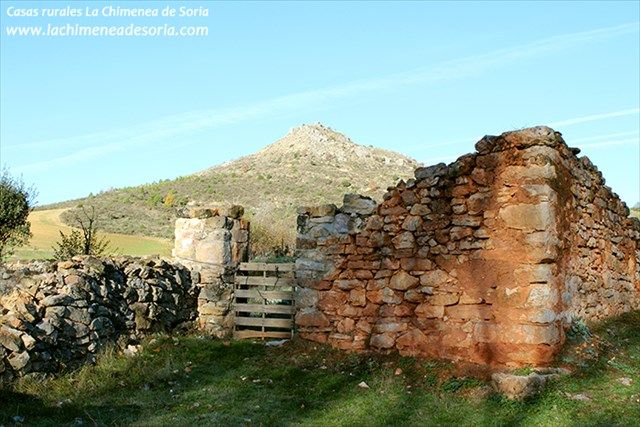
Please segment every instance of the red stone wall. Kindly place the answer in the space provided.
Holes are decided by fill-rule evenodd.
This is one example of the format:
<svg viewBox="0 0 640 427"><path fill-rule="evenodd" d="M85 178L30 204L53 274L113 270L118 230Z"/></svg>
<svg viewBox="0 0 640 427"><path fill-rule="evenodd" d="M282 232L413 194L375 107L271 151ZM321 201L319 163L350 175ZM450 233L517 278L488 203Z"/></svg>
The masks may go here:
<svg viewBox="0 0 640 427"><path fill-rule="evenodd" d="M570 162L580 162L553 129L539 127L482 138L476 145L477 153L463 156L450 165L441 164L416 170L414 178L390 188L381 205L356 195L347 195L340 210L332 205L300 209L297 270L299 289L296 323L301 337L349 350L399 351L403 355L436 357L493 366L544 365L550 362L563 341L563 325L581 303L583 297L574 295L568 305L567 282L575 283L575 273L592 255L579 256L581 250L573 233L576 208L585 197L575 197L570 189L578 189ZM638 235L628 236L631 223L621 219L619 226L606 233L625 239L623 258L637 276ZM638 277L624 283L636 283L633 292L637 294ZM618 200L616 205L622 219L623 204ZM630 300L628 308L638 308L637 300ZM619 265L606 261L612 269Z"/></svg>

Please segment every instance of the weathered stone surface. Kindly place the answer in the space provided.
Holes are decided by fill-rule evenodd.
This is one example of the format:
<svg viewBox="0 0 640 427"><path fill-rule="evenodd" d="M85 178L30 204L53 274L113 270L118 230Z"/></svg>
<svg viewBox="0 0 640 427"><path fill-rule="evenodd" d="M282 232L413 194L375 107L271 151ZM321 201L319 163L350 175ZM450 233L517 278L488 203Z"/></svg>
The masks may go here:
<svg viewBox="0 0 640 427"><path fill-rule="evenodd" d="M474 304L470 305L455 305L446 307L445 314L452 319L471 320L481 319L484 320L488 320L493 318L492 307L487 305Z"/></svg>
<svg viewBox="0 0 640 427"><path fill-rule="evenodd" d="M381 334L374 334L371 336L370 345L377 348L386 349L390 348L394 346L395 342L394 334L390 333L383 333Z"/></svg>
<svg viewBox="0 0 640 427"><path fill-rule="evenodd" d="M11 294L3 298L3 309L13 312L11 316L0 315L0 361L4 369L0 376L10 378L33 372L56 372L62 368L73 367L95 359L94 353L108 344L140 339L148 332L172 332L196 319L197 293L196 284L192 283L189 270L180 265L174 265L161 260L128 258L106 259L80 257L69 262L51 263L46 268L57 273L47 276L36 276L18 284ZM15 325L25 330L15 329Z"/></svg>
<svg viewBox="0 0 640 427"><path fill-rule="evenodd" d="M453 280L444 270L435 270L426 272L420 276L420 283L422 286L426 286L434 288L439 288Z"/></svg>
<svg viewBox="0 0 640 427"><path fill-rule="evenodd" d="M389 285L391 289L404 291L416 287L420 283L420 279L411 275L403 270L400 270L390 278Z"/></svg>
<svg viewBox="0 0 640 427"><path fill-rule="evenodd" d="M412 233L407 231L399 235L392 239L392 241L396 249L412 249L415 245L415 239Z"/></svg>
<svg viewBox="0 0 640 427"><path fill-rule="evenodd" d="M547 378L536 373L532 373L525 376L505 373L494 373L491 378L495 390L503 394L508 398L514 400L522 400L528 397L530 397L541 392L547 382Z"/></svg>
<svg viewBox="0 0 640 427"><path fill-rule="evenodd" d="M303 308L297 312L295 319L296 324L301 327L326 327L330 325L330 323L326 316L321 312L313 308Z"/></svg>
<svg viewBox="0 0 640 427"><path fill-rule="evenodd" d="M440 318L444 317L445 307L441 305L433 305L429 303L424 303L417 306L415 310L415 314L419 317L430 318Z"/></svg>
<svg viewBox="0 0 640 427"><path fill-rule="evenodd" d="M298 270L306 286L318 290L320 297L315 307L330 319L329 326L305 329L314 340L325 339L335 347L352 350L397 350L404 355L437 357L495 366L545 365L552 362L564 339L563 329L571 318L598 319L640 307L637 282L640 272L640 221L625 219L630 211L604 183L603 177L588 159L575 157L576 151L566 146L560 134L544 126L482 138L477 145L477 153L464 156L448 166L441 164L415 170L415 179L388 188L382 204L363 214L337 209L334 216L312 220L307 210L299 219L299 247L301 257L323 263L324 270Z"/></svg>
<svg viewBox="0 0 640 427"><path fill-rule="evenodd" d="M528 231L543 231L553 226L555 221L555 215L552 206L546 202L534 205L530 204L520 204L510 205L500 209L499 214L500 218L504 221L507 227L517 229Z"/></svg>
<svg viewBox="0 0 640 427"><path fill-rule="evenodd" d="M343 201L343 205L341 210L346 213L353 213L363 215L368 215L373 214L378 204L372 199L368 197L363 196L356 194L345 194Z"/></svg>

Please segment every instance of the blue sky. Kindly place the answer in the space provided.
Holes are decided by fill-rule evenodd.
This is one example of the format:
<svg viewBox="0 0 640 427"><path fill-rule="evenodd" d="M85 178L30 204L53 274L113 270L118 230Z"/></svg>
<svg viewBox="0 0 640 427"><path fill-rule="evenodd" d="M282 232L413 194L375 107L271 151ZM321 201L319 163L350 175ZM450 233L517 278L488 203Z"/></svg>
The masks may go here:
<svg viewBox="0 0 640 427"><path fill-rule="evenodd" d="M396 150L427 164L452 161L473 149L473 145L481 136L544 123L562 132L569 145L580 147L602 171L608 183L630 206L640 201L640 2L390 2L260 2L2 2L0 149L0 163L38 188L40 204L80 197L110 188L140 184L188 174L255 151L272 142L298 124L321 122L350 136L355 142ZM6 26L68 23L86 25L164 25L207 25L209 36L196 38L140 37L8 37ZM189 18L22 18L6 16L8 7L87 6L156 7L207 6L209 17Z"/></svg>

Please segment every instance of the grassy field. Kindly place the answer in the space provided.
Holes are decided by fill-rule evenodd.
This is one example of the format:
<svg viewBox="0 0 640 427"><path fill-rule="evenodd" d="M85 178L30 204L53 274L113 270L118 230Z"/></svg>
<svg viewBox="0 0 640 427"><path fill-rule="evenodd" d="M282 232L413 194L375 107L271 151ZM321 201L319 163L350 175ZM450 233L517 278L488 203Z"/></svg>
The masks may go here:
<svg viewBox="0 0 640 427"><path fill-rule="evenodd" d="M474 426L512 425L517 426L631 426L640 423L640 312L635 312L598 326L588 342L574 341L560 359L574 373L548 387L543 394L524 402L511 402L492 392L488 384L480 380L456 376L452 366L446 363L393 356L373 356L348 354L317 345L296 341L274 348L251 342L228 342L192 337L159 337L145 342L140 355L128 358L111 352L103 355L98 364L50 380L23 379L12 389L0 391L0 424L13 425L14 417L21 417L25 425L126 425L147 426L170 425L296 425L331 426L436 425ZM369 388L358 387L363 380Z"/></svg>
<svg viewBox="0 0 640 427"><path fill-rule="evenodd" d="M65 209L36 210L29 215L29 220L31 224L32 237L27 245L17 249L14 257L21 259L35 259L52 258L54 245L60 238L60 231L67 233L73 229L61 222L60 215ZM167 256L171 253L172 242L167 239L112 233L103 233L111 243L108 250L119 254L141 256L155 254Z"/></svg>

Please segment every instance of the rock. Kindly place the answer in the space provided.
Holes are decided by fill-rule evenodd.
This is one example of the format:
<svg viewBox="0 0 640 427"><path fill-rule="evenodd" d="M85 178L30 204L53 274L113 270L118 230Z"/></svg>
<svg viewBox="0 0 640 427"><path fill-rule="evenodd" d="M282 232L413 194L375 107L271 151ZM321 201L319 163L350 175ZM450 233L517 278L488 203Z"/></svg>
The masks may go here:
<svg viewBox="0 0 640 427"><path fill-rule="evenodd" d="M390 278L389 286L391 289L405 291L412 288L416 287L420 283L420 279L409 274L403 270L400 270Z"/></svg>
<svg viewBox="0 0 640 427"><path fill-rule="evenodd" d="M15 352L10 355L7 360L12 367L15 371L20 371L25 368L28 363L29 363L30 359L29 353L26 351L21 352Z"/></svg>
<svg viewBox="0 0 640 427"><path fill-rule="evenodd" d="M452 279L449 274L442 270L438 270L440 269L426 272L420 276L420 284L427 287L436 288L436 289L452 281Z"/></svg>
<svg viewBox="0 0 640 427"><path fill-rule="evenodd" d="M517 204L504 207L499 210L499 215L507 227L527 231L545 231L554 225L555 221L555 213L549 202L544 202L536 205L526 204Z"/></svg>
<svg viewBox="0 0 640 427"><path fill-rule="evenodd" d="M370 341L370 346L382 349L387 349L393 347L395 343L394 333L383 333L381 334L372 334Z"/></svg>
<svg viewBox="0 0 640 427"><path fill-rule="evenodd" d="M18 352L22 347L23 343L21 337L23 334L23 332L5 325L0 328L0 345L5 348L13 352Z"/></svg>
<svg viewBox="0 0 640 427"><path fill-rule="evenodd" d="M130 357L136 356L140 351L141 350L141 346L137 345L128 345L124 350L123 352L125 356Z"/></svg>
<svg viewBox="0 0 640 427"><path fill-rule="evenodd" d="M619 378L618 381L619 383L625 386L631 386L633 382L633 381L631 378L627 377L621 377L623 378Z"/></svg>
<svg viewBox="0 0 640 427"><path fill-rule="evenodd" d="M506 167L501 177L506 183L513 185L518 185L524 182L532 180L551 180L556 178L556 170L554 166L550 164L543 165L512 166Z"/></svg>
<svg viewBox="0 0 640 427"><path fill-rule="evenodd" d="M302 287L298 287L295 300L296 307L302 308L311 307L315 307L319 300L319 295L317 290Z"/></svg>
<svg viewBox="0 0 640 427"><path fill-rule="evenodd" d="M330 323L326 316L321 312L314 308L303 308L297 312L295 318L295 322L297 326L304 327L326 327L330 325Z"/></svg>
<svg viewBox="0 0 640 427"><path fill-rule="evenodd" d="M335 215L337 208L334 204L326 204L326 205L303 207L298 208L298 214L306 214L313 218L314 217L331 217Z"/></svg>
<svg viewBox="0 0 640 427"><path fill-rule="evenodd" d="M21 338L25 347L27 350L31 350L35 347L36 341L31 335L25 334L21 336Z"/></svg>
<svg viewBox="0 0 640 427"><path fill-rule="evenodd" d="M428 318L440 318L444 317L444 313L445 311L444 306L440 305L433 305L428 303L424 303L418 305L415 310L415 314L419 317Z"/></svg>
<svg viewBox="0 0 640 427"><path fill-rule="evenodd" d="M363 381L358 384L358 386L359 388L368 389L370 388L366 382Z"/></svg>
<svg viewBox="0 0 640 427"><path fill-rule="evenodd" d="M493 388L504 395L509 399L514 400L522 400L540 393L548 380L545 376L534 373L525 376L503 373L495 373L491 376Z"/></svg>
<svg viewBox="0 0 640 427"><path fill-rule="evenodd" d="M407 231L392 239L392 242L396 249L407 249L414 248L415 244L415 239L412 233Z"/></svg>
<svg viewBox="0 0 640 427"><path fill-rule="evenodd" d="M414 173L416 180L428 180L448 174L448 169L447 165L443 163L440 163L435 165L427 167L419 167L415 169Z"/></svg>
<svg viewBox="0 0 640 427"><path fill-rule="evenodd" d="M368 197L355 194L345 194L343 200L342 212L348 213L352 213L362 215L370 215L374 213L377 207L377 203L372 199Z"/></svg>
<svg viewBox="0 0 640 427"><path fill-rule="evenodd" d="M563 394L568 398L572 400L580 401L585 402L591 402L592 399L586 394L582 393L578 393L574 394L566 392Z"/></svg>

